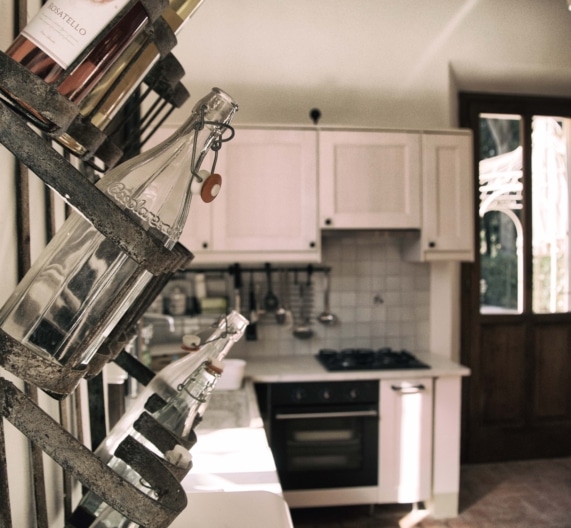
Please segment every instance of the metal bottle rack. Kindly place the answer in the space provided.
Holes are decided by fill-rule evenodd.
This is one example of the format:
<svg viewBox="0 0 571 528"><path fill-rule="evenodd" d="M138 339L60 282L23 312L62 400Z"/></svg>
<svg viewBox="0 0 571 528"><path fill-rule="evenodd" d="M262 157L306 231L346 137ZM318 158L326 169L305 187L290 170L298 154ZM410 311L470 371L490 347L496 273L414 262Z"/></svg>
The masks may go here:
<svg viewBox="0 0 571 528"><path fill-rule="evenodd" d="M114 453L135 470L154 488L160 491L157 499L148 496L124 480L102 462L77 438L68 432L68 418L61 400L72 391L80 378L95 376L106 362L116 357L119 365L145 385L152 379L153 374L133 358L121 353L125 337L168 279L192 259L192 254L179 244L170 252L111 201L81 172L53 147L49 137L54 131L40 135L29 126L29 121L0 100L0 142L26 167L31 170L70 205L82 213L97 229L137 263L155 276L145 298L130 309L94 359L95 371L71 370L55 361L39 357L0 330L0 365L26 382L26 391L22 391L6 379L0 377L0 416L8 420L30 440L37 527L48 528L46 490L43 480L42 450L64 470L64 509L66 519L72 511L70 475L132 521L144 526L161 528L168 526L187 504L180 482L186 472L154 455L129 435ZM0 67L5 85L56 125L57 133L68 130L88 146L88 158L96 155L110 168L122 155L121 150L79 114L79 109L47 84L5 54L0 52ZM168 53L177 42L167 24L156 15L150 33L165 60L142 81L157 95L160 102L152 118L168 104L173 109L182 105L188 96L172 66L168 68ZM190 449L195 440L175 437L154 420L150 414L143 413L133 427L164 453L179 443ZM0 527L12 527L3 421L0 417ZM37 405L37 385L60 402L60 424ZM165 4L166 0L144 0L143 4L151 8ZM26 0L15 0L20 9Z"/></svg>

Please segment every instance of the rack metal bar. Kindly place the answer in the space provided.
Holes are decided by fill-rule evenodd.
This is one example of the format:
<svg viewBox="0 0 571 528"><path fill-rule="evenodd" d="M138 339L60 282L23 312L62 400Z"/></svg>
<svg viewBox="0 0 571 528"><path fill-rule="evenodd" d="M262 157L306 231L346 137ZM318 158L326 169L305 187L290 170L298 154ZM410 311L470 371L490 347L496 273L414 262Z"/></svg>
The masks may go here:
<svg viewBox="0 0 571 528"><path fill-rule="evenodd" d="M45 479L45 470L42 451L40 447L34 442L30 441L30 450L32 465L32 478L37 528L49 528ZM30 401L37 405L38 401L38 389L34 386L27 383L25 386L27 396Z"/></svg>
<svg viewBox="0 0 571 528"><path fill-rule="evenodd" d="M9 486L7 470L6 448L4 426L4 420L0 418L0 526L7 528L12 528L11 511L10 503Z"/></svg>
<svg viewBox="0 0 571 528"><path fill-rule="evenodd" d="M64 505L64 514L66 519L72 512L72 493L73 483L71 474L65 470L62 470L63 476L63 485L64 495L63 499ZM70 432L70 419L68 405L66 401L59 401L59 410L60 424L66 431Z"/></svg>
<svg viewBox="0 0 571 528"><path fill-rule="evenodd" d="M132 438L128 436L116 450L116 454L154 487L161 490L160 498L156 500L140 491L117 474L21 392L8 380L0 377L0 414L36 444L57 463L72 474L81 482L112 507L134 522L149 528L166 528L187 505L185 492L169 469L171 465L157 457Z"/></svg>
<svg viewBox="0 0 571 528"><path fill-rule="evenodd" d="M99 375L88 381L88 402L91 437L91 449L95 450L105 438L107 433L107 424L105 406L103 375Z"/></svg>
<svg viewBox="0 0 571 528"><path fill-rule="evenodd" d="M0 104L0 141L17 157L49 186L55 190L69 203L77 209L107 238L117 245L134 260L153 274L158 274L174 269L178 269L183 263L157 239L153 237L123 211L99 189L87 180L78 170L73 167L54 150L49 143L39 136L17 115L4 104Z"/></svg>
<svg viewBox="0 0 571 528"><path fill-rule="evenodd" d="M145 387L154 377L155 373L131 355L125 351L122 351L113 361Z"/></svg>

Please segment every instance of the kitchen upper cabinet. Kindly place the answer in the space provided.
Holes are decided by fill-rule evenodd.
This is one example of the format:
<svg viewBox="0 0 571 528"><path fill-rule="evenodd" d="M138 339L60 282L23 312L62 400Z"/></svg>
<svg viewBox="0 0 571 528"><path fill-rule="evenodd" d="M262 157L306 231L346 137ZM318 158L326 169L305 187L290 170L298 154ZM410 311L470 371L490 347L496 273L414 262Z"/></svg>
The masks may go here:
<svg viewBox="0 0 571 528"><path fill-rule="evenodd" d="M381 380L380 386L381 418L379 449L379 503L407 503L427 500L431 497L432 481L432 430L433 408L433 378Z"/></svg>
<svg viewBox="0 0 571 528"><path fill-rule="evenodd" d="M327 130L319 132L320 228L328 229L419 229L421 225L420 202L420 135L415 132L355 131Z"/></svg>
<svg viewBox="0 0 571 528"><path fill-rule="evenodd" d="M246 262L316 262L320 260L320 237L317 219L317 191L316 134L314 130L290 129L237 128L235 137L220 149L216 170L222 177L222 186L219 196L210 204L201 203L199 196L193 199L190 215L180 242L195 254L195 263Z"/></svg>
<svg viewBox="0 0 571 528"><path fill-rule="evenodd" d="M422 226L419 239L407 240L403 250L405 259L419 261L435 261L439 260L458 261L470 261L474 259L473 211L472 137L470 131L455 131L450 133L422 132Z"/></svg>

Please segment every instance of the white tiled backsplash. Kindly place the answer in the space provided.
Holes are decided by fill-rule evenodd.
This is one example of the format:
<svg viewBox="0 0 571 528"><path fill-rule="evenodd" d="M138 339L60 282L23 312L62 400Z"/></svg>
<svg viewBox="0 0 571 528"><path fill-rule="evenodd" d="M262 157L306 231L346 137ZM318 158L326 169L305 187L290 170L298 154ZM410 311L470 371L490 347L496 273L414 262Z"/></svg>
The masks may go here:
<svg viewBox="0 0 571 528"><path fill-rule="evenodd" d="M414 353L428 351L429 327L429 265L404 262L401 258L401 238L394 234L372 233L327 236L323 238L323 264L331 268L330 279L331 290L330 301L331 311L337 315L340 323L334 326L324 326L315 320L323 308L323 296L324 280L323 273L315 272L312 276L314 294L313 299L312 321L313 337L305 340L295 338L292 334L292 325L277 325L273 314L263 314L257 324L257 341L248 341L244 338L234 346L230 353L232 357L253 357L296 354L314 354L321 348L374 347L390 346L395 349L406 349ZM267 282L264 273L255 273L259 301L265 295ZM241 297L243 307L247 306L249 275L245 273L243 278L244 286ZM273 272L272 284L274 293L280 294L278 274ZM298 273L298 280L306 281L307 273ZM192 332L192 324L188 321L184 332ZM289 273L290 283L294 281L293 273Z"/></svg>
<svg viewBox="0 0 571 528"><path fill-rule="evenodd" d="M412 352L428 352L429 326L429 265L404 262L401 258L401 239L393 235L374 234L352 235L324 237L322 251L324 265L331 267L330 282L331 289L330 302L331 311L337 315L340 323L334 326L324 326L315 320L323 308L323 293L324 279L322 273L313 273L314 295L312 326L315 335L310 339L304 340L293 337L291 327L280 326L272 322L274 317L263 316L257 326L258 341L241 341L235 345L230 354L235 357L246 357L297 354L313 354L321 348L374 347L390 346L395 349L407 349ZM300 275L300 281L306 278L305 273Z"/></svg>

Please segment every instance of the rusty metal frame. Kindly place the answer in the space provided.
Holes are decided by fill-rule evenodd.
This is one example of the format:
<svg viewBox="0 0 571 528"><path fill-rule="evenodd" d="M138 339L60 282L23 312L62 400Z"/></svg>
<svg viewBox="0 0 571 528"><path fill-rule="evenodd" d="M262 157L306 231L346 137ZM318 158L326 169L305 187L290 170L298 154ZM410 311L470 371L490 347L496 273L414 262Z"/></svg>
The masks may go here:
<svg viewBox="0 0 571 528"><path fill-rule="evenodd" d="M165 528L186 506L186 497L179 483L188 469L177 468L153 454L131 437L126 437L115 453L160 492L157 500L137 490L97 458L82 442L82 433L77 439L71 434L67 404L61 400L72 393L77 422L82 419L78 393L73 390L87 371L83 368L73 369L63 366L52 358L38 356L0 329L0 365L26 382L24 392L0 376L0 526L8 528L12 526L4 428L4 419L8 420L30 440L37 528L48 528L47 501L42 458L46 452L64 471L64 512L67 518L72 508L71 492L75 478L132 521L150 528ZM107 352L103 351L102 364L116 356L123 357L123 338L130 333L137 318L153 299L161 285L192 259L192 254L180 245L170 252L110 200L81 172L72 166L67 153L62 156L51 147L52 138L66 132L87 147L88 153L78 158L89 164L94 153L108 168L118 162L122 155L121 149L80 114L77 107L59 94L55 85L48 85L0 51L0 73L3 87L31 108L39 111L39 119L32 119L29 111L19 111L0 96L0 142L18 159L21 172L17 191L21 210L17 217L25 223L18 229L18 247L21 276L30 268L27 181L28 168L84 216L105 236L142 267L154 275L155 295L151 293L127 314L121 332L110 335ZM147 33L157 46L163 59L176 44L176 36L160 16L168 0L141 0L153 23ZM193 432L185 441L170 434L149 415L144 413L133 427L163 452L177 444L190 448L196 440ZM144 82L158 81L151 90L174 106L181 106L189 95L176 84L184 73L174 69L163 83L153 78L154 70ZM60 423L54 420L37 405L37 386L59 401ZM154 373L140 373L142 366L116 360L127 369L136 373L148 382ZM26 0L13 0L21 20L25 22ZM53 229L53 217L46 221L48 239ZM47 191L47 209L49 215L51 191ZM43 138L34 128L44 133Z"/></svg>
<svg viewBox="0 0 571 528"><path fill-rule="evenodd" d="M17 115L4 104L0 104L0 141L21 161L76 209L80 211L99 231L139 264L155 275L178 269L185 260L162 245L160 241L152 236L122 210L101 191L57 153L48 142L39 136Z"/></svg>
<svg viewBox="0 0 571 528"><path fill-rule="evenodd" d="M117 474L27 397L8 380L0 377L0 414L36 444L57 463L111 506L129 519L148 528L166 528L187 505L186 495L178 480L171 471L172 466L152 453L133 438L128 435L116 450L116 454L143 477L153 488L159 490L159 499L154 499L140 491Z"/></svg>

